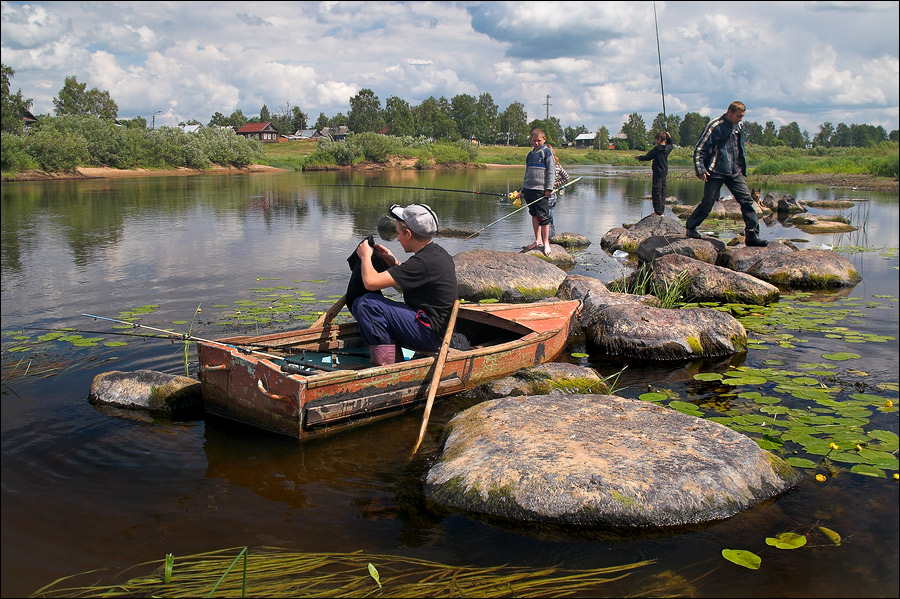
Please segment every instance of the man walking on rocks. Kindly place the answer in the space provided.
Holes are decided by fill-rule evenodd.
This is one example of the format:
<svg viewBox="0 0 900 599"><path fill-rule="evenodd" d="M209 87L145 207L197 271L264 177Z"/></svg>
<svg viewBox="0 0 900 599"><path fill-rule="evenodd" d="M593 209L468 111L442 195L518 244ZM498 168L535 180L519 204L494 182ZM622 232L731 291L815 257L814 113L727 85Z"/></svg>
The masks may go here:
<svg viewBox="0 0 900 599"><path fill-rule="evenodd" d="M705 182L703 197L700 203L686 221L686 233L688 237L696 239L702 238L697 228L708 216L718 198L722 185L726 186L740 205L745 227L745 246L765 247L769 243L759 237L759 222L746 180L746 165L744 141L742 134L742 121L746 108L742 102L734 101L729 106L725 114L713 120L707 125L694 148L693 159L696 176Z"/></svg>

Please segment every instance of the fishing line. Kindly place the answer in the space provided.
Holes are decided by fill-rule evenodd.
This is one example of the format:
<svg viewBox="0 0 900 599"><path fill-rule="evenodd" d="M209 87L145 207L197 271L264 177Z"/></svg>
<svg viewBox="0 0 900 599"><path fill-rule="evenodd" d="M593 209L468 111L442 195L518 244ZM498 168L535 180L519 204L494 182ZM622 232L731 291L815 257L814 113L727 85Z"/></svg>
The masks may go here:
<svg viewBox="0 0 900 599"><path fill-rule="evenodd" d="M458 241L449 247L452 249L461 243L474 237L484 230L522 210L537 202L543 198L539 198L518 208L506 215L492 222L465 238ZM564 185L554 189L552 193L556 193L572 184L584 178L579 176L571 180Z"/></svg>
<svg viewBox="0 0 900 599"><path fill-rule="evenodd" d="M666 116L665 100L662 68L661 63L661 55L659 39L658 26L656 7L656 2L653 2L654 18L656 33L657 48L658 52L659 67L661 91L665 130L668 131L667 114Z"/></svg>
<svg viewBox="0 0 900 599"><path fill-rule="evenodd" d="M335 187L353 187L376 188L383 188L404 189L424 191L433 191L448 192L465 193L477 195L486 195L504 197L509 197L509 193L486 192L471 190L465 190L423 187L402 186L390 185L364 184L321 184L320 187L334 186Z"/></svg>
<svg viewBox="0 0 900 599"><path fill-rule="evenodd" d="M129 322L122 320L83 313L82 316L97 319L124 324L137 328L141 328L162 333L174 339L207 343L239 350L246 353L252 353L273 359L283 359L283 356L272 355L249 348L249 346L242 347L217 341L205 339L185 333L178 333L136 323Z"/></svg>

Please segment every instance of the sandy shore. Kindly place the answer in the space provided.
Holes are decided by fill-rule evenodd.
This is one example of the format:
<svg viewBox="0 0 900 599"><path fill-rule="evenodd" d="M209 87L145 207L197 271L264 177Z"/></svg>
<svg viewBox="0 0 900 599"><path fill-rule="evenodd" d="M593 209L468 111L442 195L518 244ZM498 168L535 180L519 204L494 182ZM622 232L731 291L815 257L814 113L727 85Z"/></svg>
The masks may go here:
<svg viewBox="0 0 900 599"><path fill-rule="evenodd" d="M153 176L180 176L210 174L250 174L288 172L284 169L261 165L250 165L242 168L230 167L217 167L206 170L199 170L183 168L171 170L127 169L84 167L70 173L47 173L39 171L26 172L3 178L4 181L28 181L51 180L142 177ZM762 183L765 188L776 184L800 183L833 187L845 187L865 191L894 192L900 191L900 180L889 178L874 177L866 175L817 174L813 175L795 174L760 177L751 175L748 182L753 186ZM519 165L485 164L489 168L523 168ZM632 171L626 176L650 176L650 170ZM367 167L357 165L358 170L365 170ZM384 165L378 165L378 169L383 169ZM689 172L683 176L690 176Z"/></svg>
<svg viewBox="0 0 900 599"><path fill-rule="evenodd" d="M134 169L122 169L95 167L81 167L72 172L47 173L40 171L32 171L21 173L8 177L4 177L4 181L68 180L75 179L118 178L200 175L207 174L246 174L287 172L283 169L261 165L250 165L242 168L232 167L218 167L202 170L183 168L168 170Z"/></svg>

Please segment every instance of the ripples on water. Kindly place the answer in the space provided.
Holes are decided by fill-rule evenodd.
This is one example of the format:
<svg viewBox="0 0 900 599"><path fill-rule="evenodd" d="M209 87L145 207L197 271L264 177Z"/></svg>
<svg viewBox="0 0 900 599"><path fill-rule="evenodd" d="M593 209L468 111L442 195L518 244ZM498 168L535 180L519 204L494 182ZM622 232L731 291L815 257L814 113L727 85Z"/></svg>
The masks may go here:
<svg viewBox="0 0 900 599"><path fill-rule="evenodd" d="M607 594L641 595L669 580L668 595L741 596L897 596L898 588L898 503L896 482L843 473L819 485L810 476L787 495L722 522L675 530L619 531L523 525L463 515L429 504L419 492L419 481L440 449L440 428L469 402L458 398L437 403L422 450L410 461L422 413L414 412L304 445L216 419L173 421L94 408L86 400L92 377L103 371L149 369L184 374L182 344L154 340L132 340L124 347L73 350L63 343L25 361L3 351L2 438L3 596L23 596L59 577L98 568L122 568L146 561L230 547L270 545L311 552L364 550L474 566L514 565L592 568L654 558L657 564L603 590ZM519 187L520 168L460 173L300 174L3 184L2 296L4 333L26 326L104 330L104 324L81 317L84 312L110 317L147 304L159 306L140 320L148 326L186 330L173 321L194 321L192 334L211 339L233 331L215 323L240 300L259 298L258 288L285 287L310 292L326 306L328 296L342 294L348 272L345 259L390 204L423 201L435 208L444 226L482 230L473 240L441 239L453 253L475 248L517 252L532 236L528 216L491 196L332 186L339 183L400 185L503 192ZM581 233L593 241L573 271L608 281L631 269L599 248L604 232L650 214L649 179L610 178L596 167L572 167L569 173L586 177L564 195L554 213L556 230ZM806 343L794 348L771 348L715 363L680 365L629 365L620 382L623 396L636 397L650 385L674 389L686 400L707 400L693 373L778 358L788 365L817 360L827 351L859 351L870 382L897 382L897 342L853 346L813 333L805 334ZM846 253L864 279L849 295L876 303L846 325L865 331L897 335L897 251ZM808 235L777 223L763 227L764 238L806 238L805 248L827 245L898 248L897 195L868 194L867 209L841 212L866 222L856 234ZM803 533L821 524L839 531L846 540L842 547L819 545L788 552L765 546L765 537L788 531ZM761 571L751 573L720 558L723 548L744 548L764 557ZM794 193L799 200L859 197L860 193L795 186L776 191ZM677 175L670 177L670 192L688 203L699 201L701 185ZM589 363L607 376L623 365L593 358ZM880 417L876 426L897 432L896 411ZM583 340L575 337L568 351L585 351ZM23 378L24 367L44 374Z"/></svg>

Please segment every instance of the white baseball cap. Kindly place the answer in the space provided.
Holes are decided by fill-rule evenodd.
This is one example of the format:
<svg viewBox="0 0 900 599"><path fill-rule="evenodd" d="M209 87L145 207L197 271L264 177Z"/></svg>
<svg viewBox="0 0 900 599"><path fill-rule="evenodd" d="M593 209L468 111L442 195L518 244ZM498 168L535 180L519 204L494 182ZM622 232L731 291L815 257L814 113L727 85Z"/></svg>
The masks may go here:
<svg viewBox="0 0 900 599"><path fill-rule="evenodd" d="M434 212L427 204L416 203L405 207L395 204L390 207L389 214L395 219L402 222L414 233L421 236L428 237L434 236L438 232L439 228L438 220Z"/></svg>

